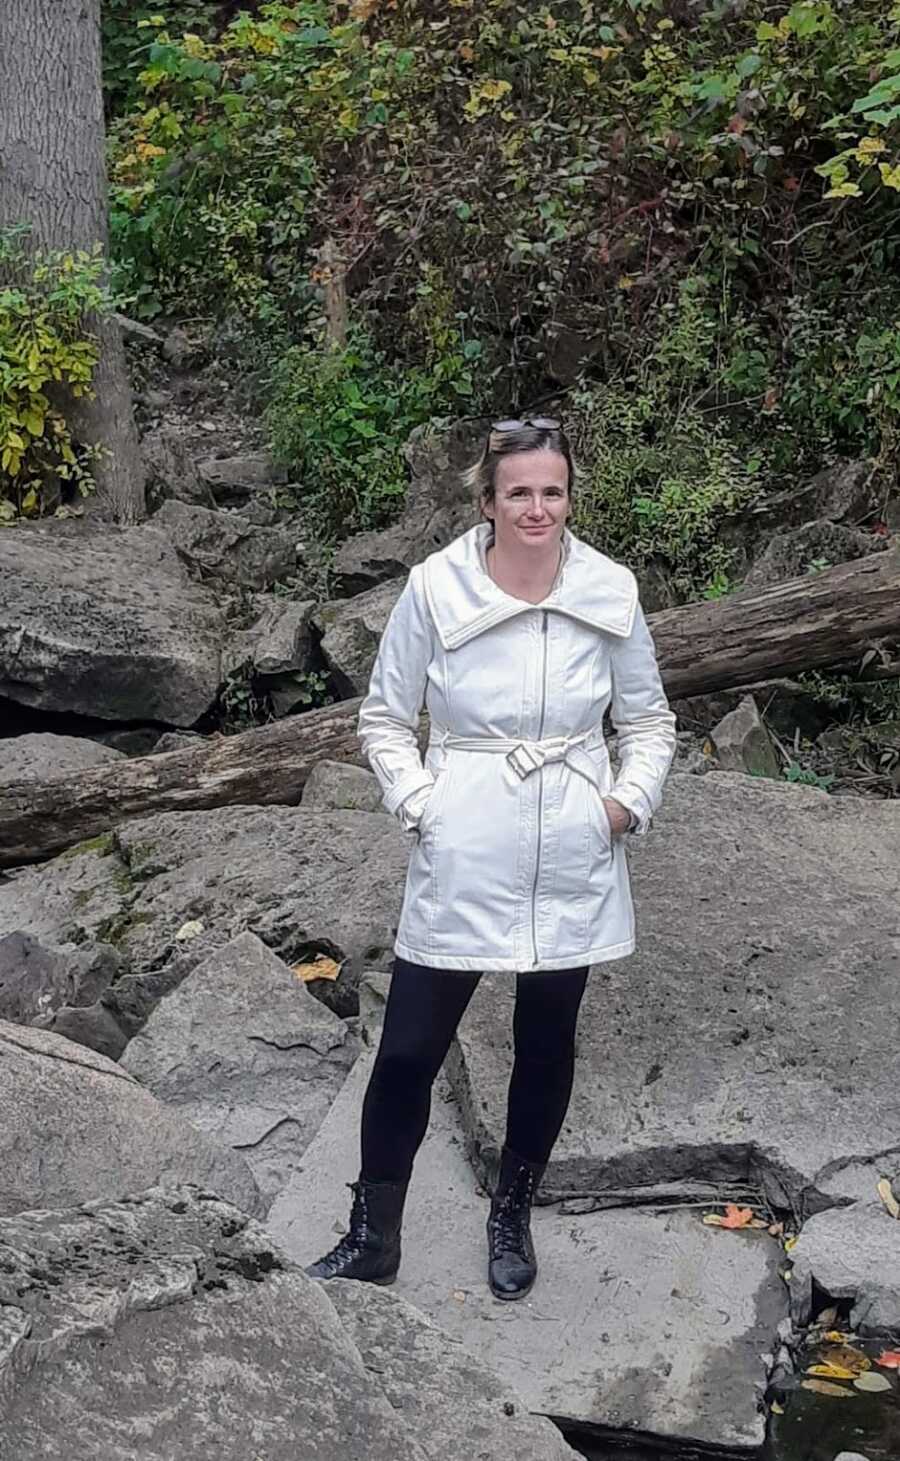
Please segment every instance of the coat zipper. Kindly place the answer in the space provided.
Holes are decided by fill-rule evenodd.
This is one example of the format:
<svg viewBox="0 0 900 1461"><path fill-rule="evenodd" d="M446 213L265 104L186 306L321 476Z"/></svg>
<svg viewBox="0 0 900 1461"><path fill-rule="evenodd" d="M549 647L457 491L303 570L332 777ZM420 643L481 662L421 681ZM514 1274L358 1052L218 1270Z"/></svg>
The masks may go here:
<svg viewBox="0 0 900 1461"><path fill-rule="evenodd" d="M537 938L537 893L539 878L542 847L543 809L544 784L543 768L538 773L538 818L536 854L532 893L532 914L531 918L534 967L539 968L539 956ZM537 740L543 739L546 709L548 644L548 613L545 609L542 613L542 678L541 707L538 735Z"/></svg>

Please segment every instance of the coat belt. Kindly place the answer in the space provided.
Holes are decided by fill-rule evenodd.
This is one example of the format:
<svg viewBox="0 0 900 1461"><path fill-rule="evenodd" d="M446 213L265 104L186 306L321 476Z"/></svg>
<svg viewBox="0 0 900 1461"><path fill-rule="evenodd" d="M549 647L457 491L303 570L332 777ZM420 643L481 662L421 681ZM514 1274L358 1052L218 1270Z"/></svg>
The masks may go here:
<svg viewBox="0 0 900 1461"><path fill-rule="evenodd" d="M440 747L455 750L504 754L511 767L522 780L549 763L563 762L591 783L602 794L598 770L592 759L583 748L583 744L595 733L591 731L574 736L559 736L536 740L518 740L496 736L464 737L445 731L437 737Z"/></svg>

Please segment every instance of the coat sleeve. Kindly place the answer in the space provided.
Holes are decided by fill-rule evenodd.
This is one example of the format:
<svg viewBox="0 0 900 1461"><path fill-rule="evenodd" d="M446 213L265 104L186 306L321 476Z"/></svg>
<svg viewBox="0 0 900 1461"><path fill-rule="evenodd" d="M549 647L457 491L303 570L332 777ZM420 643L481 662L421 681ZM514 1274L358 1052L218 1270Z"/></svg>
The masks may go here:
<svg viewBox="0 0 900 1461"><path fill-rule="evenodd" d="M612 680L611 715L620 755L620 766L616 781L608 795L621 803L633 814L633 830L638 836L649 831L652 817L659 805L663 787L676 747L676 717L669 709L658 668L653 641L642 610L638 603L633 629L627 638L617 638L612 649Z"/></svg>
<svg viewBox="0 0 900 1461"><path fill-rule="evenodd" d="M406 831L415 828L433 787L435 778L423 765L417 742L419 719L424 703L428 668L436 648L436 641L421 582L421 570L414 567L405 587L392 612L382 636L369 687L359 712L359 737L365 755L380 784L386 809L396 816Z"/></svg>

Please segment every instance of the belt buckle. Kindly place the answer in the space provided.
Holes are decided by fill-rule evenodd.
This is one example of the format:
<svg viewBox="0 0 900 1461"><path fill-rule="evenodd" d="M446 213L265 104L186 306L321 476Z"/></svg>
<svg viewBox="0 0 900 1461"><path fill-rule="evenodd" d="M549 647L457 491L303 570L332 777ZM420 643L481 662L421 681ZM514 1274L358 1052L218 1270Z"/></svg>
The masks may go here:
<svg viewBox="0 0 900 1461"><path fill-rule="evenodd" d="M533 771L539 768L541 763L528 748L525 744L521 743L506 755L506 760L522 781Z"/></svg>

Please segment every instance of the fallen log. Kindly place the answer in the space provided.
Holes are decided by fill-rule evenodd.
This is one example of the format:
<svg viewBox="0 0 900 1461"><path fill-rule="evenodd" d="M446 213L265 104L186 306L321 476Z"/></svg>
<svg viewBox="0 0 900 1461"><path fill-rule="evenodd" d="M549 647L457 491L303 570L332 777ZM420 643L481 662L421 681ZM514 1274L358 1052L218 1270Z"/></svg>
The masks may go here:
<svg viewBox="0 0 900 1461"><path fill-rule="evenodd" d="M312 767L321 759L361 761L356 732L358 698L180 751L128 760L40 783L12 783L0 788L0 867L14 866L46 856L107 831L118 823L162 811L200 809L233 804L297 804ZM863 658L868 648L900 646L900 550L878 554L758 592L743 591L723 599L693 604L648 616L667 692L674 699ZM900 676L900 656L895 647L896 673Z"/></svg>

